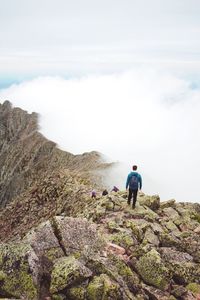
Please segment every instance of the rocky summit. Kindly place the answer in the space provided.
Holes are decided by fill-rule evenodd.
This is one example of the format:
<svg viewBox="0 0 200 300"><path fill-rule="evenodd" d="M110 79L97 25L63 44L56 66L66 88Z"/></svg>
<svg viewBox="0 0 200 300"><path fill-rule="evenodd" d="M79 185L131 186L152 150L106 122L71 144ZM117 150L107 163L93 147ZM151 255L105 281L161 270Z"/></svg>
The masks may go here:
<svg viewBox="0 0 200 300"><path fill-rule="evenodd" d="M59 150L53 142L49 141L38 132L37 113L30 114L18 108L13 108L7 100L0 107L0 206L0 299L49 300L167 300L191 300L200 299L200 203L178 203L172 199L161 203L158 195L151 196L139 193L135 210L128 205L126 191L111 192L102 197L103 183L98 176L109 166L103 162L98 152L86 153L78 156ZM97 192L96 198L92 198L90 193L94 186Z"/></svg>

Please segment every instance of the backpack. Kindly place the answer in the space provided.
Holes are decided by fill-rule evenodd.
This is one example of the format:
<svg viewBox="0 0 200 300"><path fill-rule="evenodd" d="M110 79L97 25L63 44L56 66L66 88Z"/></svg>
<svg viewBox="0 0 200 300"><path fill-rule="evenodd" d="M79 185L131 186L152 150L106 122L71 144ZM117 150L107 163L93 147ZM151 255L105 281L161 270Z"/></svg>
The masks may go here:
<svg viewBox="0 0 200 300"><path fill-rule="evenodd" d="M139 189L138 188L139 180L137 174L136 174L132 175L132 176L130 180L129 185L130 189L135 190Z"/></svg>

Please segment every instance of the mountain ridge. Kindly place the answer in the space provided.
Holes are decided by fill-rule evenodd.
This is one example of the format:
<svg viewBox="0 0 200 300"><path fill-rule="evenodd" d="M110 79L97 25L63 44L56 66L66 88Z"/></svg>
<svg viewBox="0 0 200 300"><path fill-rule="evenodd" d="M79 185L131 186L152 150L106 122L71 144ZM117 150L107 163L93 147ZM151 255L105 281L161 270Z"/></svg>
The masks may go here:
<svg viewBox="0 0 200 300"><path fill-rule="evenodd" d="M200 300L200 203L178 203L173 199L161 203L158 195L149 196L139 191L135 210L127 205L127 191L110 192L102 197L103 181L103 172L113 166L104 162L97 151L76 155L58 149L55 143L48 140L38 132L38 117L36 113L30 114L18 108L13 108L10 102L6 101L0 108L0 205L0 299L45 300ZM91 191L95 187L97 192L96 198L91 198Z"/></svg>

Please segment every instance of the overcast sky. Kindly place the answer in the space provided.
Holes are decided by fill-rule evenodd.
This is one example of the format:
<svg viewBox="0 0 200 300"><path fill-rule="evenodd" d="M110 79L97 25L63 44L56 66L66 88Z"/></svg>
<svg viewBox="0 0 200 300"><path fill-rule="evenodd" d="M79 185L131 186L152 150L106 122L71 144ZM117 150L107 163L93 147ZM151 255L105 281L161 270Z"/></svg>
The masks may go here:
<svg viewBox="0 0 200 300"><path fill-rule="evenodd" d="M19 79L40 75L62 75L66 77L94 72L100 73L127 70L140 63L163 64L175 67L184 65L189 69L199 68L200 50L200 0L194 0L83 0L15 0L0 0L0 75L4 78L15 77Z"/></svg>
<svg viewBox="0 0 200 300"><path fill-rule="evenodd" d="M112 174L108 179L110 185L118 184L120 188L124 188L126 176L132 164L138 164L144 179L144 193L160 193L162 201L173 197L180 201L200 201L199 191L200 165L200 140L199 135L200 117L200 0L72 0L0 0L0 103L7 99L15 105L27 110L39 112L41 116L40 123L42 133L56 142L62 149L76 153L94 150L100 151L113 160L122 162L118 172Z"/></svg>

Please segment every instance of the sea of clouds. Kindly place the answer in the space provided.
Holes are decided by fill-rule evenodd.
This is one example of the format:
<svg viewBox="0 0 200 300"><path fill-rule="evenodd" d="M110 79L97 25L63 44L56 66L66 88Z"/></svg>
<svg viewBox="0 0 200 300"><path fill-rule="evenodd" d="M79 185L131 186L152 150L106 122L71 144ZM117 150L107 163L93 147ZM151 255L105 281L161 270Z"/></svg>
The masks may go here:
<svg viewBox="0 0 200 300"><path fill-rule="evenodd" d="M137 164L139 173L143 176L143 192L151 194L159 194L162 200L173 198L180 201L200 202L199 182L200 174L200 137L199 133L200 123L200 87L193 84L192 80L179 76L167 71L151 69L146 69L141 67L128 72L106 75L94 75L68 79L57 77L41 77L15 84L5 89L0 89L0 102L7 100L29 112L35 111L40 114L40 131L47 137L57 143L60 148L75 154L96 150L104 154L107 160L120 162L116 168L107 175L107 182L110 186L117 185L124 190L127 175L133 164Z"/></svg>

